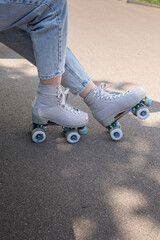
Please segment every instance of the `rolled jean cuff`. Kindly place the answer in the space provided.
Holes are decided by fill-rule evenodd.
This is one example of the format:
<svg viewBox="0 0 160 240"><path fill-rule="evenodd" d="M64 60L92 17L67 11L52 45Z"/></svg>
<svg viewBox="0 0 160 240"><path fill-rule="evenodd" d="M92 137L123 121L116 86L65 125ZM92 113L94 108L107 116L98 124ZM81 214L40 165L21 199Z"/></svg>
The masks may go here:
<svg viewBox="0 0 160 240"><path fill-rule="evenodd" d="M71 92L75 95L79 95L87 86L91 80L90 76L89 78L85 80L80 84L83 85L76 90L78 91L74 91L73 93L73 91Z"/></svg>
<svg viewBox="0 0 160 240"><path fill-rule="evenodd" d="M67 48L66 55L65 67L65 71L63 75L62 76L62 85L65 87L69 88L71 93L72 92L75 95L77 95L83 91L86 87L90 81L91 78L90 77L83 67L79 62L75 56L69 48Z"/></svg>
<svg viewBox="0 0 160 240"><path fill-rule="evenodd" d="M43 80L46 80L58 77L58 76L63 75L63 73L66 71L64 70L60 71L59 72L48 75L44 74L46 75L40 75L42 74L38 73L39 78Z"/></svg>

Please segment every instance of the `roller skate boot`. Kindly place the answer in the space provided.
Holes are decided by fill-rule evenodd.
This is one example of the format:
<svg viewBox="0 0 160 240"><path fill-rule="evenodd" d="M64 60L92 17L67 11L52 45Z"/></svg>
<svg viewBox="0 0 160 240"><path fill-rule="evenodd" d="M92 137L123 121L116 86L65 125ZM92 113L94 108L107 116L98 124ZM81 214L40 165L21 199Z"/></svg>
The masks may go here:
<svg viewBox="0 0 160 240"><path fill-rule="evenodd" d="M103 82L101 85L97 87L88 94L84 100L85 102L90 108L95 119L101 123L109 132L112 139L116 141L121 139L123 137L123 133L121 129L121 127L118 121L118 120L129 112L131 112L140 119L144 120L145 119L149 116L149 110L144 106L150 106L152 102L153 101L149 98L145 96L145 91L140 87L135 88L122 94L118 93L114 91L109 91L106 89L110 87L110 86L106 88L106 86Z"/></svg>
<svg viewBox="0 0 160 240"><path fill-rule="evenodd" d="M54 85L43 85L39 85L38 93L33 103L32 108L32 120L33 122L30 128L32 134L32 138L33 142L38 143L43 142L46 138L45 130L48 125L54 125L62 126L63 132L66 137L68 142L72 143L76 143L80 140L80 135L84 135L88 132L86 126L88 122L88 114L79 110L79 109L73 107L66 103L66 96L68 95L69 89L62 90L61 86L56 84Z"/></svg>

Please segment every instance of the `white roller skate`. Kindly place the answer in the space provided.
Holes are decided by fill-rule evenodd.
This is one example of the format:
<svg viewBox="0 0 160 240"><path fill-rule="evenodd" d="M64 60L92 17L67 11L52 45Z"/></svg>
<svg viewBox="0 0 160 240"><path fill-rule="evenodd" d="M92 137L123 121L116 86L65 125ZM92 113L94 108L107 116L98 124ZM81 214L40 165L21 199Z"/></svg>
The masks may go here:
<svg viewBox="0 0 160 240"><path fill-rule="evenodd" d="M73 107L69 105L65 102L69 89L62 90L61 86L56 84L54 85L43 85L39 84L38 94L32 106L32 120L33 122L30 128L32 134L32 138L33 142L38 143L43 142L46 138L45 130L48 125L55 125L62 126L64 135L65 135L69 143L76 143L80 140L80 135L84 135L88 132L86 126L88 122L88 114L79 110L79 109Z"/></svg>
<svg viewBox="0 0 160 240"><path fill-rule="evenodd" d="M90 92L84 100L85 102L90 108L95 119L99 121L103 126L107 128L110 133L111 138L116 141L121 139L123 137L123 133L121 129L121 127L118 121L118 120L130 111L140 119L144 120L145 119L149 116L149 110L143 105L150 106L152 102L151 98L145 97L145 91L140 87L135 88L122 94L112 91L106 91L106 86L103 82L100 86Z"/></svg>

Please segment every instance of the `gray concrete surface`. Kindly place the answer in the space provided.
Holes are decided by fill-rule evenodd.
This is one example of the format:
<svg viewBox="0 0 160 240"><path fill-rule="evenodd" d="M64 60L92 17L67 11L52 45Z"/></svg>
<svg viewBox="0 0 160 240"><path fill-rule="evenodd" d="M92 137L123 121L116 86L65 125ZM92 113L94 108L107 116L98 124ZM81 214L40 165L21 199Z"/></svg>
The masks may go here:
<svg viewBox="0 0 160 240"><path fill-rule="evenodd" d="M0 43L0 127L1 131L0 144L1 178L0 184L1 190L1 221L0 240L160 240L160 150L159 146L160 138L160 89L159 85L160 73L160 30L159 26L160 18L160 10L126 3L115 0L94 0L90 1L80 0L69 0L69 37L68 44L97 84L103 81L108 84L113 83L116 90L122 91L140 85L146 89L147 95L153 99L150 118L145 121L138 120L130 114L120 121L124 132L124 137L119 143L111 141L104 128L93 119L89 110L80 98L70 95L69 101L83 110L89 112L90 120L88 127L89 132L77 145L71 145L66 142L59 127L50 127L47 132L48 136L46 141L39 145L32 143L28 127L31 120L31 104L37 91L38 81L35 67Z"/></svg>

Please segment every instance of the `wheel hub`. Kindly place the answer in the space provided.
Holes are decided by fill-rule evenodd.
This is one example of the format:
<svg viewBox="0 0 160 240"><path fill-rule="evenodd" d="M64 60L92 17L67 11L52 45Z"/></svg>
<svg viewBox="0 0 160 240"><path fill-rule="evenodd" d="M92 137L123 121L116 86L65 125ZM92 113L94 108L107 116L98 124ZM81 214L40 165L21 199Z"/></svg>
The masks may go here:
<svg viewBox="0 0 160 240"><path fill-rule="evenodd" d="M141 114L141 116L145 116L146 115L146 111L142 111Z"/></svg>
<svg viewBox="0 0 160 240"><path fill-rule="evenodd" d="M43 139L43 135L41 134L37 134L36 139L38 140L42 140Z"/></svg>
<svg viewBox="0 0 160 240"><path fill-rule="evenodd" d="M114 135L117 139L120 135L118 132L115 132Z"/></svg>

